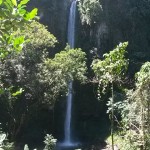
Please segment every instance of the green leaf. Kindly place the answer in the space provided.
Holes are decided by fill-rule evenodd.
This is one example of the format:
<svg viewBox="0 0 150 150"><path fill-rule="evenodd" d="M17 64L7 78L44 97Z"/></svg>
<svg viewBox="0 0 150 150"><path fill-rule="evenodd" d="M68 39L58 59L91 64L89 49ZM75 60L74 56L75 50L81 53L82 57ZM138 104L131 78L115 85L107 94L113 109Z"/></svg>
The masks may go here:
<svg viewBox="0 0 150 150"><path fill-rule="evenodd" d="M33 19L37 14L38 9L36 8L34 8L30 13L30 19Z"/></svg>
<svg viewBox="0 0 150 150"><path fill-rule="evenodd" d="M3 0L0 0L0 6L2 4Z"/></svg>
<svg viewBox="0 0 150 150"><path fill-rule="evenodd" d="M26 20L30 20L34 18L37 14L38 9L36 8L34 8L31 12L26 14L25 17Z"/></svg>
<svg viewBox="0 0 150 150"><path fill-rule="evenodd" d="M25 14L27 11L24 9L18 9L20 14L22 15L26 15Z"/></svg>
<svg viewBox="0 0 150 150"><path fill-rule="evenodd" d="M6 134L1 134L0 137L0 143L4 143L3 142L6 138Z"/></svg>
<svg viewBox="0 0 150 150"><path fill-rule="evenodd" d="M4 89L2 88L0 88L0 94L3 94L4 93Z"/></svg>
<svg viewBox="0 0 150 150"><path fill-rule="evenodd" d="M27 4L29 1L30 0L23 0L18 4L18 8L19 8L23 5Z"/></svg>
<svg viewBox="0 0 150 150"><path fill-rule="evenodd" d="M13 45L16 50L20 51L22 49L22 45L24 42L24 36L19 37L15 38L14 43Z"/></svg>
<svg viewBox="0 0 150 150"><path fill-rule="evenodd" d="M23 93L24 90L21 88L19 90L14 93L12 93L12 97L13 95L14 97L19 95Z"/></svg>
<svg viewBox="0 0 150 150"><path fill-rule="evenodd" d="M14 6L17 6L17 1L15 0L11 0Z"/></svg>
<svg viewBox="0 0 150 150"><path fill-rule="evenodd" d="M11 1L8 0L4 1L4 4L7 8L9 10L4 12L6 16L9 16L11 14L7 15L6 14L11 11L12 11L13 7L13 5Z"/></svg>

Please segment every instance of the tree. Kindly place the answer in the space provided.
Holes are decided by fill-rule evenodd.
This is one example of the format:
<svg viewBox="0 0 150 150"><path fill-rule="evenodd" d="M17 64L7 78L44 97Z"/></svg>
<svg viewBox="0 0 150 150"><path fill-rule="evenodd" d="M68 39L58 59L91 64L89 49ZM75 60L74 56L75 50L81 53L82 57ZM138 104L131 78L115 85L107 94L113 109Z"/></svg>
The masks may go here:
<svg viewBox="0 0 150 150"><path fill-rule="evenodd" d="M26 4L27 4L29 0L21 0L19 4L18 4L16 0L0 0L0 40L0 62L3 63L4 63L7 58L16 53L19 53L22 49L25 42L24 36L14 36L14 32L19 29L23 30L25 24L29 23L36 15L37 14L37 10L36 8L29 12L25 10ZM4 91L4 90L3 84L0 77L0 93L3 93Z"/></svg>
<svg viewBox="0 0 150 150"><path fill-rule="evenodd" d="M122 106L122 120L123 124L125 127L125 137L126 135L127 139L130 139L130 143L136 147L140 147L144 150L148 150L150 146L150 91L150 62L147 62L143 64L139 72L137 73L136 74L135 78L136 80L135 89L129 90L127 94L127 100L123 103L125 103L123 108Z"/></svg>
<svg viewBox="0 0 150 150"><path fill-rule="evenodd" d="M128 42L123 42L125 43L120 43L114 50L109 53L102 55L104 56L104 60L100 60L98 59L94 60L92 64L92 68L94 72L99 83L99 87L103 86L102 87L103 94L109 84L111 84L112 96L110 100L111 104L111 129L112 145L112 149L114 150L114 142L113 138L114 126L114 84L115 82L119 82L127 69L128 64L128 60L125 58L126 48L128 44Z"/></svg>
<svg viewBox="0 0 150 150"><path fill-rule="evenodd" d="M18 2L15 0L0 0L0 97L5 95L9 96L6 98L11 101L9 101L5 102L9 104L7 105L10 109L10 111L15 98L14 97L21 94L23 91L23 89L21 88L15 87L17 85L14 85L12 81L11 85L12 83L12 86L7 86L10 85L5 83L7 82L4 82L4 74L7 74L9 71L4 67L10 67L8 63L10 59L11 62L15 56L20 54L24 45L26 41L24 36L16 36L15 33L19 28L22 32L24 29L25 25L26 25L33 20L37 13L37 9L36 8L34 9L30 12L26 11L26 4L27 4L29 0L21 0ZM4 99L1 99L1 104L3 100Z"/></svg>
<svg viewBox="0 0 150 150"><path fill-rule="evenodd" d="M103 10L101 5L99 1L100 0L79 0L79 4L78 6L80 14L80 16L82 24L86 24L85 23L89 25L90 25L96 22L100 19L101 14Z"/></svg>
<svg viewBox="0 0 150 150"><path fill-rule="evenodd" d="M60 91L66 91L68 88L68 82L74 80L85 81L86 77L85 76L87 68L86 65L86 54L80 49L70 49L70 47L68 45L64 50L59 53L57 53L53 59L45 59L45 61L40 66L40 73L38 74L40 81L40 83L44 86L43 89L45 89L44 96L45 94L45 100L52 105L55 103L56 98L58 95Z"/></svg>
<svg viewBox="0 0 150 150"><path fill-rule="evenodd" d="M138 99L140 104L141 118L141 122L140 120L141 128L140 126L142 133L142 139L143 149L149 149L150 143L150 62L147 62L143 64L140 70L136 75L136 81L137 79L136 88L136 93L135 97L138 102Z"/></svg>
<svg viewBox="0 0 150 150"><path fill-rule="evenodd" d="M15 31L14 34L15 37L22 36L24 36L24 39L28 42L25 42L21 52L19 53L13 53L15 54L8 56L10 57L6 57L4 62L0 64L1 76L1 80L3 84L4 89L0 96L1 100L1 104L3 107L4 113L6 116L5 124L7 123L8 124L7 128L11 139L15 139L19 133L24 123L28 118L28 114L33 109L29 109L35 107L39 104L39 100L41 100L42 99L40 95L41 94L43 90L39 83L39 80L37 75L39 72L39 64L42 63L44 58L48 57L48 50L53 47L57 41L55 37L47 31L47 30L44 25L41 24L35 21L33 21L24 26L24 30L18 29L18 31Z"/></svg>

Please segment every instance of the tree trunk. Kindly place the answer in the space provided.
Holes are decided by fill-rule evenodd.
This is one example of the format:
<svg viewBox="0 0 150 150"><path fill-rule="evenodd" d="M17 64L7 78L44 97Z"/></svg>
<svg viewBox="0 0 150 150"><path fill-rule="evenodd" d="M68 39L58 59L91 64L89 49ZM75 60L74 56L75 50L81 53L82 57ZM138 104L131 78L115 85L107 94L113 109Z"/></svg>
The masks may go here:
<svg viewBox="0 0 150 150"><path fill-rule="evenodd" d="M141 126L142 134L142 138L143 150L145 150L146 146L145 137L145 121L144 108L144 103L143 105L144 101L143 95L142 91L140 91L141 97Z"/></svg>
<svg viewBox="0 0 150 150"><path fill-rule="evenodd" d="M114 129L114 92L113 81L112 83L112 94L111 107L111 132L112 146L112 150L114 150L114 135L113 137Z"/></svg>

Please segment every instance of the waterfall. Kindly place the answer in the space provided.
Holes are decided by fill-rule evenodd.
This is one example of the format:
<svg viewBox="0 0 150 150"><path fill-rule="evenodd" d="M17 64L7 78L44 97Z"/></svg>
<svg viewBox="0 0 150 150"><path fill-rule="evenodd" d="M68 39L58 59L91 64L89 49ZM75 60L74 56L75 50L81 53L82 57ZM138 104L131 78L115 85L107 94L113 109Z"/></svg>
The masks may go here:
<svg viewBox="0 0 150 150"><path fill-rule="evenodd" d="M76 0L73 0L72 4L71 4L69 16L68 27L68 33L67 37L68 43L72 49L73 47L74 49L75 43L75 25L76 11L76 2L77 4Z"/></svg>
<svg viewBox="0 0 150 150"><path fill-rule="evenodd" d="M71 142L71 131L70 133L71 127L71 112L72 108L71 110L72 106L72 82L70 82L69 85L69 92L67 98L67 106L66 113L65 124L64 128L65 132L65 141L63 141L67 144L70 144Z"/></svg>
<svg viewBox="0 0 150 150"><path fill-rule="evenodd" d="M71 116L72 112L72 104L73 92L72 94L73 88L73 81L70 81L68 87L69 85L68 90L68 94L66 100L67 101L66 104L66 113L64 127L64 139L63 143L58 143L58 150L62 150L62 149L66 148L67 150L73 148L78 147L80 143L79 142L75 142L72 140L71 129L71 120L72 114ZM71 4L69 16L68 25L68 32L67 37L68 43L70 47L70 48L74 48L75 46L75 28L76 12L77 0L73 0Z"/></svg>
<svg viewBox="0 0 150 150"><path fill-rule="evenodd" d="M71 137L71 121L72 105L72 80L69 84L68 96L67 97L66 115L64 128L65 134L65 139L64 143L68 144L66 145L70 145L72 144ZM68 40L68 44L69 44L71 48L74 48L75 44L75 26L76 10L76 0L73 0L72 4L71 4L69 17L68 24L68 37L67 35Z"/></svg>

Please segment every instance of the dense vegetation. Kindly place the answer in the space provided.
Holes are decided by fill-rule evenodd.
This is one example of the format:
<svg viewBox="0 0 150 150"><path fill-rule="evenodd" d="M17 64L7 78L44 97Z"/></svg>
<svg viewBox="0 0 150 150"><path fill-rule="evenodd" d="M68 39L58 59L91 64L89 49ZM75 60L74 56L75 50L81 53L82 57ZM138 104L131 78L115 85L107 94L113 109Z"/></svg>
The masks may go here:
<svg viewBox="0 0 150 150"><path fill-rule="evenodd" d="M37 15L37 7L30 11L26 11L26 6L29 0L0 0L0 87L0 121L1 125L0 132L0 149L9 150L17 149L19 139L31 124L31 131L38 126L33 120L39 118L45 113L41 110L50 110L54 113L57 102L62 100L62 97L65 97L68 91L68 83L74 80L76 85L82 88L90 84L97 87L97 101L101 101L105 100L105 105L107 102L107 111L110 121L110 137L107 137L108 146L113 150L116 145L122 150L133 150L138 149L145 150L149 150L150 146L150 61L143 51L144 56L141 61L136 60L142 52L138 50L130 56L128 52L128 47L132 47L131 41L121 43L115 47L112 51L108 50L101 56L95 48L90 55L87 51L83 52L81 48L71 49L68 44L63 50L59 50L59 54L55 52L55 47L58 43L56 37L48 31L46 26L42 25L39 21ZM103 8L103 0L79 0L78 5L82 26L92 31L92 28L103 20L105 15L105 8ZM136 19L136 15L147 17L150 12L148 9L149 5L145 8L145 3L149 4L148 1L138 1L133 2L133 8L128 8L130 11L127 15L132 18ZM35 132L42 132L42 137L44 141L44 150L51 150L55 149L56 143L56 139L50 134L55 133L51 130L49 135L47 132L46 126L44 130ZM130 72L130 67L133 65L138 68L138 72ZM23 146L25 150L29 149L28 145L23 142ZM81 93L89 95L93 92L91 90L90 93ZM128 1L124 3L126 9ZM112 21L109 15L106 17ZM54 118L49 121L52 124ZM137 15L138 6L140 11ZM87 59L92 57L92 61ZM30 132L34 137L34 132ZM95 145L91 149L96 149ZM37 147L41 144L36 143ZM85 46L86 49L91 46ZM85 85L82 87L81 82ZM130 77L130 74L135 75ZM139 20L135 20L137 23ZM79 108L81 102L79 102ZM45 124L46 120L44 119Z"/></svg>

